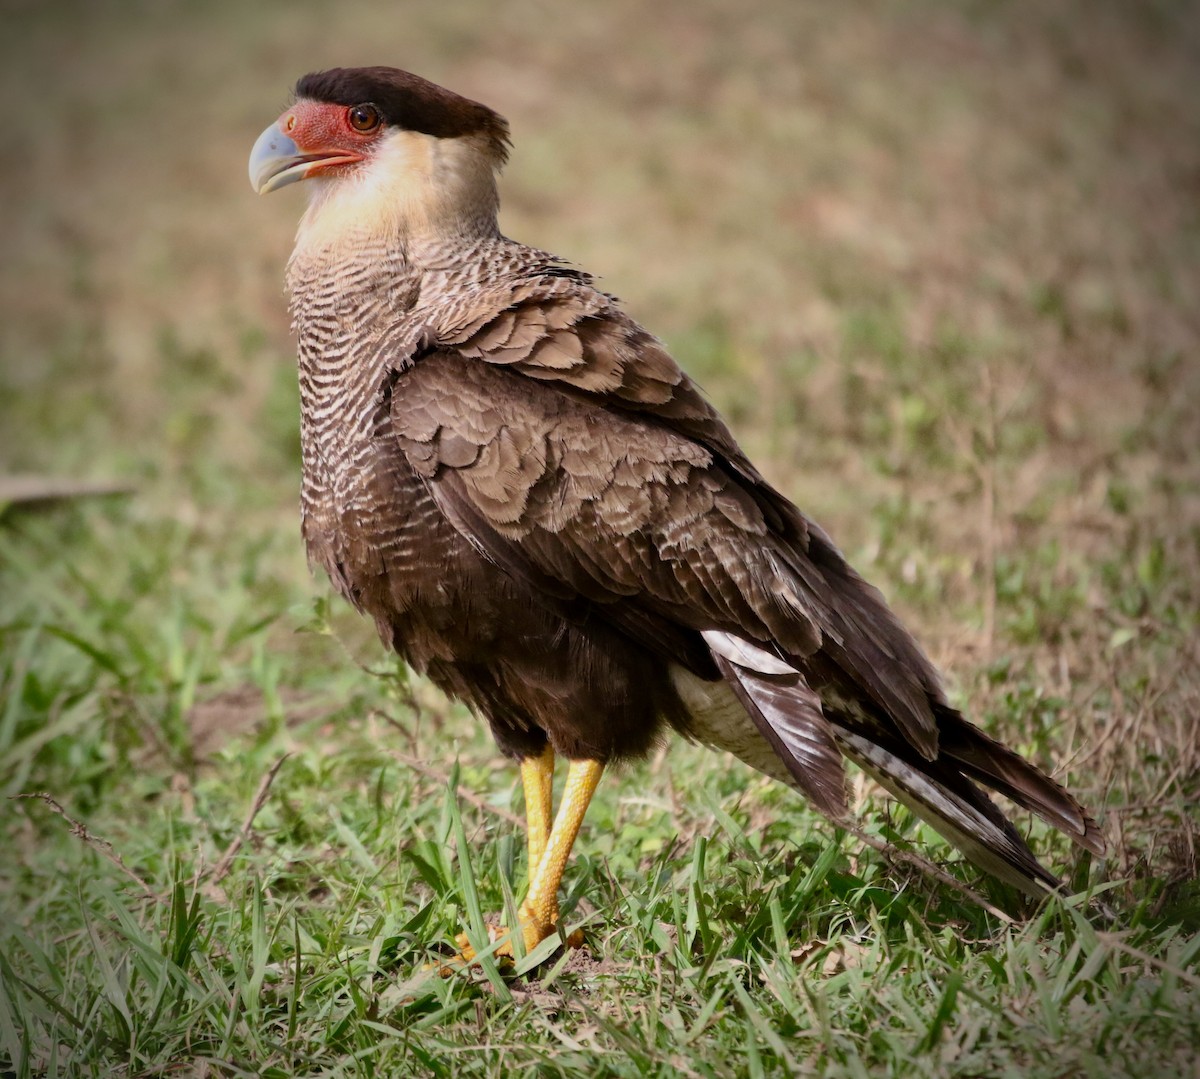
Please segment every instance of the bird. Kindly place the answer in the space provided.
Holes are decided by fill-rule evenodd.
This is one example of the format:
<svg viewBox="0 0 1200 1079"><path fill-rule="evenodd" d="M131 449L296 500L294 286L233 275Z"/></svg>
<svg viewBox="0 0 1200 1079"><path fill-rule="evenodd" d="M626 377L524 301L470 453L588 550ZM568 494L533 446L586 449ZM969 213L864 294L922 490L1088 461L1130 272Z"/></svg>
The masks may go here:
<svg viewBox="0 0 1200 1079"><path fill-rule="evenodd" d="M559 931L558 890L588 805L606 767L643 757L671 732L731 755L799 792L834 823L848 820L845 761L855 764L984 870L1035 897L1060 887L985 788L1038 815L1087 851L1103 853L1101 828L1073 796L1032 764L970 722L947 699L937 670L876 589L853 569L824 531L762 477L715 408L665 348L583 269L500 233L498 177L510 151L509 124L495 110L407 71L380 66L321 70L298 79L289 107L257 138L248 161L251 187L263 194L303 181L309 196L285 275L298 354L302 449L301 532L310 559L406 663L488 722L499 751L519 766L527 820L528 886L515 927L492 929L497 953L532 947ZM568 761L558 810L553 805L555 761Z"/></svg>

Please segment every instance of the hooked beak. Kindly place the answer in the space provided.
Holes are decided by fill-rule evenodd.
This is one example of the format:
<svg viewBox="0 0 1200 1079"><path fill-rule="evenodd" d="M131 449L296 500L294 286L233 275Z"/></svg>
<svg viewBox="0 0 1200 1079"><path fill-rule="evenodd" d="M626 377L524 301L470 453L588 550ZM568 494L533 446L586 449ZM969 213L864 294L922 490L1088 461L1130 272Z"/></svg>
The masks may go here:
<svg viewBox="0 0 1200 1079"><path fill-rule="evenodd" d="M306 179L325 168L362 161L362 155L339 148L303 153L297 144L276 122L263 131L255 143L249 159L249 177L251 185L259 194L266 194L292 183Z"/></svg>

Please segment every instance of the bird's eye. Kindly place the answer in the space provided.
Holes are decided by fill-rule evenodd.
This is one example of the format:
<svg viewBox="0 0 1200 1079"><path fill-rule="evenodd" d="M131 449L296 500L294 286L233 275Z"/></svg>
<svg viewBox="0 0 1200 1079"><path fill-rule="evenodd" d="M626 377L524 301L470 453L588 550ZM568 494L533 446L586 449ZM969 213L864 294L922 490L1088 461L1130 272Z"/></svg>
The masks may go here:
<svg viewBox="0 0 1200 1079"><path fill-rule="evenodd" d="M381 124L381 117L375 106L368 104L362 104L350 108L347 113L348 122L353 129L361 133L367 133L376 129Z"/></svg>

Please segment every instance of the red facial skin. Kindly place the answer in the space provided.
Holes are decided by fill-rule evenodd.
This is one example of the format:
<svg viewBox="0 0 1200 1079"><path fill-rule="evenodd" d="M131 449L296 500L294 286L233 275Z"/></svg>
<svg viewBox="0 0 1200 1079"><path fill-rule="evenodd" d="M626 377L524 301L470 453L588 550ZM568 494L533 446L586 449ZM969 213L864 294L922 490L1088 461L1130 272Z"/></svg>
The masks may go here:
<svg viewBox="0 0 1200 1079"><path fill-rule="evenodd" d="M364 132L354 129L349 118L352 107L305 100L301 100L282 114L277 122L279 128L291 138L304 155L314 155L315 159L305 174L306 178L338 169L351 167L366 158L383 136L385 125L381 122L369 131Z"/></svg>

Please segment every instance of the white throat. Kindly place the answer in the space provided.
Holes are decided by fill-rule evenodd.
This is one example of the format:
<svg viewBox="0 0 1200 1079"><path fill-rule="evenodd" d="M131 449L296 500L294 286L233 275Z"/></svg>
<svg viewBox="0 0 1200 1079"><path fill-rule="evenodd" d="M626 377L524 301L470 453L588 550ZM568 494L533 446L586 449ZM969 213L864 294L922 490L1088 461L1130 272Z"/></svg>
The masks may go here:
<svg viewBox="0 0 1200 1079"><path fill-rule="evenodd" d="M498 196L495 167L485 141L477 137L439 138L417 132L397 131L388 136L370 158L347 175L318 176L306 182L311 200L298 228L294 258L364 240L415 247L455 237L474 238L497 235Z"/></svg>

